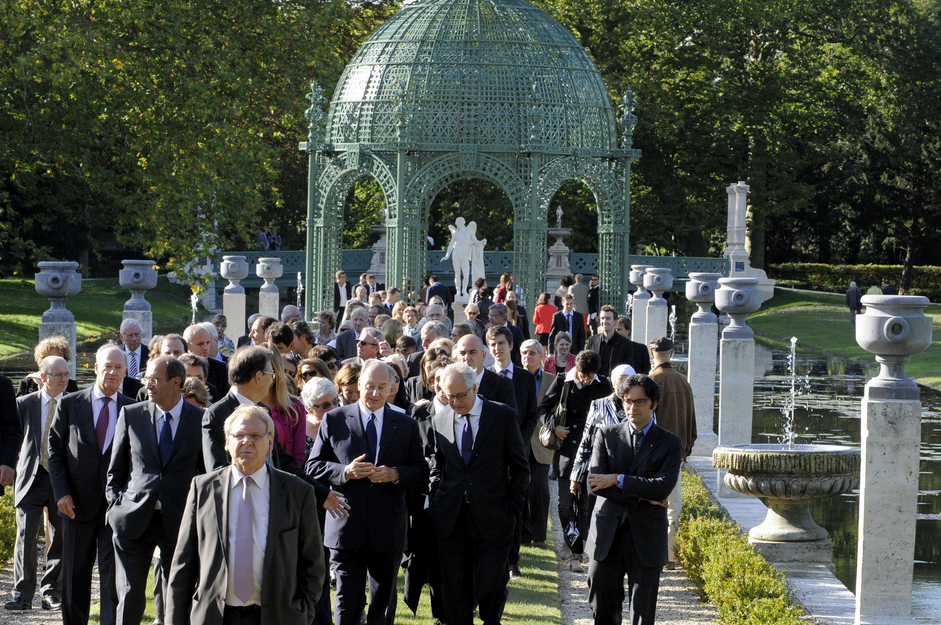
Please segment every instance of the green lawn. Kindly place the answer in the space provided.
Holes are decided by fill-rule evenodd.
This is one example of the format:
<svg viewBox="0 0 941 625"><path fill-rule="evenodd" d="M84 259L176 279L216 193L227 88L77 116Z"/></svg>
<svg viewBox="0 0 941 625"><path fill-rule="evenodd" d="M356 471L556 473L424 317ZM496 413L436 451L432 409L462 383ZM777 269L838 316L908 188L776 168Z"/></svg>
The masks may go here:
<svg viewBox="0 0 941 625"><path fill-rule="evenodd" d="M759 311L748 318L748 323L758 336L787 345L792 336L798 337L798 348L843 358L873 360L874 356L864 350L856 343L854 331L850 326L848 312L842 295L802 292L778 288L774 298L765 303ZM931 304L926 313L934 319L933 343L927 350L913 357L906 368L907 374L923 384L941 387L941 305Z"/></svg>
<svg viewBox="0 0 941 625"><path fill-rule="evenodd" d="M0 279L0 357L34 349L37 339L41 315L49 308L48 300L35 292L34 280ZM119 285L117 278L109 279L83 280L81 293L67 301L67 308L75 315L79 343L97 338L109 333L116 334L121 322L124 303L130 298L130 292ZM165 277L160 277L156 288L147 293L153 312L155 331L182 330L190 317L189 290L188 286L171 284Z"/></svg>
<svg viewBox="0 0 941 625"><path fill-rule="evenodd" d="M560 625L561 617L559 600L557 559L551 541L551 530L547 538L549 548L522 547L520 567L524 577L509 581L509 594L504 615L504 623L523 625ZM433 622L430 611L430 603L427 585L424 589L418 612L414 616L402 600L404 582L400 569L396 622L405 625L427 625ZM154 614L152 596L152 573L148 581L148 599L144 622L152 622ZM96 602L91 605L90 623L100 623L100 605Z"/></svg>

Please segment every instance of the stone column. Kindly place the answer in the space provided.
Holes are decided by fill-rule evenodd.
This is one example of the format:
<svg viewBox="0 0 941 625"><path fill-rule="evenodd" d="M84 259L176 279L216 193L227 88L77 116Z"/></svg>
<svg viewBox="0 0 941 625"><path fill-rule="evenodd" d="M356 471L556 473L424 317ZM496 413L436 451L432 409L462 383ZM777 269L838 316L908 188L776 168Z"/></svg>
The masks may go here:
<svg viewBox="0 0 941 625"><path fill-rule="evenodd" d="M729 197L728 202L728 254L732 276L741 275L749 275L749 257L746 247L746 224L747 196L750 188L745 182L741 181L736 184L729 185L726 190Z"/></svg>
<svg viewBox="0 0 941 625"><path fill-rule="evenodd" d="M691 317L689 327L688 381L693 393L697 427L697 438L692 455L710 456L717 445L717 436L713 429L718 341L718 324L716 315L711 311L711 306L715 301L715 294L721 274L715 273L690 273L686 288L686 298L698 306L698 310Z"/></svg>
<svg viewBox="0 0 941 625"><path fill-rule="evenodd" d="M245 279L249 272L249 267L245 256L238 255L224 256L220 266L220 272L223 278L229 280L229 284L225 288L223 294L223 313L227 319L226 335L236 344L238 340L246 330L246 299L244 287L239 284L240 280Z"/></svg>
<svg viewBox="0 0 941 625"><path fill-rule="evenodd" d="M923 313L930 300L924 297L898 296L864 296L865 315L857 316L856 339L861 347L874 354L881 367L878 376L867 383L862 401L861 432L862 461L860 486L855 625L898 625L915 623L911 616L911 600L918 490L921 417L920 393L916 383L905 375L905 364L912 355L922 352L931 344L932 320Z"/></svg>
<svg viewBox="0 0 941 625"><path fill-rule="evenodd" d="M647 303L646 316L645 345L651 340L660 336L668 336L669 306L662 293L672 288L673 280L670 268L662 268L652 267L647 269L643 277L643 285L651 294Z"/></svg>
<svg viewBox="0 0 941 625"><path fill-rule="evenodd" d="M716 307L730 316L730 324L723 330L720 345L720 363L719 420L718 445L727 446L751 443L752 431L755 360L755 345L753 332L745 323L745 316L758 310L761 302L757 278L719 278L720 287L716 292ZM719 474L719 496L730 497L740 496L724 484L724 475Z"/></svg>
<svg viewBox="0 0 941 625"><path fill-rule="evenodd" d="M77 336L74 314L65 307L68 298L78 294L81 290L81 277L76 271L79 265L75 262L44 261L38 263L39 273L35 274L35 286L37 293L50 299L50 308L43 313L39 329L39 340L54 336L64 336L69 342L73 358L69 361L70 378L75 380Z"/></svg>
<svg viewBox="0 0 941 625"><path fill-rule="evenodd" d="M274 281L282 276L283 270L280 258L274 257L260 258L256 266L256 275L266 282L260 287L259 300L259 313L280 320L279 290Z"/></svg>
<svg viewBox="0 0 941 625"><path fill-rule="evenodd" d="M135 319L141 327L141 340L144 345L148 344L153 336L153 317L150 303L145 299L145 292L156 287L158 275L153 260L122 260L123 269L119 271L119 282L121 286L131 291L132 296L124 305L122 319Z"/></svg>
<svg viewBox="0 0 941 625"><path fill-rule="evenodd" d="M643 282L645 273L647 269L653 267L650 265L632 265L630 273L630 282L638 288L633 294L631 318L631 339L646 346L647 344L646 332L647 322L647 305L650 298L650 294L646 289Z"/></svg>

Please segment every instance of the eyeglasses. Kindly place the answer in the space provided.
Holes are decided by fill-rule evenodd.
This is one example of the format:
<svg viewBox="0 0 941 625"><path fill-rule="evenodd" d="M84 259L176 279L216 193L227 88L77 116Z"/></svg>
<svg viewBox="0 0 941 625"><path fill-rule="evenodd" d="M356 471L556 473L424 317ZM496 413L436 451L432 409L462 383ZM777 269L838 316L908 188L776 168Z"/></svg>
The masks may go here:
<svg viewBox="0 0 941 625"><path fill-rule="evenodd" d="M339 399L335 397L332 401L313 404L313 408L320 410L326 410L332 407L335 407L339 405Z"/></svg>
<svg viewBox="0 0 941 625"><path fill-rule="evenodd" d="M380 343L372 343L360 340L359 339L356 343L359 347L366 346L371 346L378 347Z"/></svg>
<svg viewBox="0 0 941 625"><path fill-rule="evenodd" d="M338 370L340 368L340 364L336 361L331 361L325 363L328 369L334 370Z"/></svg>
<svg viewBox="0 0 941 625"><path fill-rule="evenodd" d="M311 379L315 377L317 377L317 372L308 370L300 373L300 377L306 381Z"/></svg>
<svg viewBox="0 0 941 625"><path fill-rule="evenodd" d="M651 402L651 398L641 398L634 400L627 398L623 398L622 401L623 405L628 408L635 405L642 408L646 406Z"/></svg>
<svg viewBox="0 0 941 625"><path fill-rule="evenodd" d="M141 378L142 384L146 387L152 383L156 383L162 381L168 380L170 378L162 378L164 379L149 376L145 376Z"/></svg>
<svg viewBox="0 0 941 625"><path fill-rule="evenodd" d="M275 374L276 373L272 370L263 370L262 373L266 375L269 375L273 377Z"/></svg>
<svg viewBox="0 0 941 625"><path fill-rule="evenodd" d="M445 395L446 399L449 403L455 401L462 401L471 393L473 389L469 389L462 393L457 394L453 395Z"/></svg>

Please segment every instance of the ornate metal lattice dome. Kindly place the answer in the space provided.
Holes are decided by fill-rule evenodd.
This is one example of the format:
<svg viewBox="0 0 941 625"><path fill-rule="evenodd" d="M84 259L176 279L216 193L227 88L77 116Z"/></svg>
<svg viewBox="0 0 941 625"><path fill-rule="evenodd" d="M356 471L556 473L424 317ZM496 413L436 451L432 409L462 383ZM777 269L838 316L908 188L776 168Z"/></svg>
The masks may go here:
<svg viewBox="0 0 941 625"><path fill-rule="evenodd" d="M514 269L523 299L531 304L546 287L548 212L552 197L567 180L581 179L593 192L598 209L599 263L603 303L622 303L627 290L630 177L631 163L640 156L630 143L635 122L630 94L623 99L619 124L603 81L585 50L559 22L524 0L415 0L377 29L361 47L340 78L327 114L322 88L311 85L308 140L300 145L309 155L306 310L313 312L333 306L333 273L340 265L345 203L352 186L362 177L373 177L382 189L386 203L385 224L387 232L386 283L414 296L426 267L428 214L437 193L457 180L475 178L491 181L505 192L513 206Z"/></svg>
<svg viewBox="0 0 941 625"><path fill-rule="evenodd" d="M512 152L536 150L569 154L575 148L591 153L608 153L617 147L616 124L611 103L600 75L585 50L564 27L541 10L522 0L420 0L410 3L376 30L348 64L337 86L330 108L327 140L340 149L352 144L378 147L405 139L413 149L454 150L461 144L472 144L486 150Z"/></svg>

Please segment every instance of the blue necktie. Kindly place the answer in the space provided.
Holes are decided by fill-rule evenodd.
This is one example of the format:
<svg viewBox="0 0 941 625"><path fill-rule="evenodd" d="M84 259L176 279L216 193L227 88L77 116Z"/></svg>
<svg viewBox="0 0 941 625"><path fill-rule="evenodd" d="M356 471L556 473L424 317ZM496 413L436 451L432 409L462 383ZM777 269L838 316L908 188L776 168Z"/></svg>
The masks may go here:
<svg viewBox="0 0 941 625"><path fill-rule="evenodd" d="M370 412L366 428L367 452L367 460L374 463L376 461L378 441L377 431L375 421L375 415Z"/></svg>
<svg viewBox="0 0 941 625"><path fill-rule="evenodd" d="M462 442L461 446L462 452L462 458L466 466L469 465L472 456L473 444L473 434L470 421L470 414L462 415L465 421L465 422L462 434Z"/></svg>
<svg viewBox="0 0 941 625"><path fill-rule="evenodd" d="M162 464L166 464L172 445L172 432L170 423L171 415L168 413L163 414L164 422L160 435L159 442L159 450Z"/></svg>

